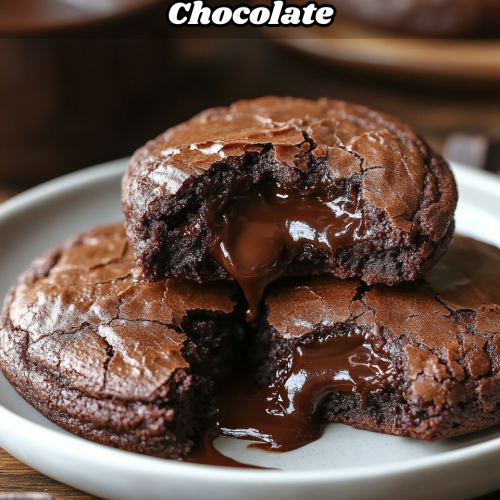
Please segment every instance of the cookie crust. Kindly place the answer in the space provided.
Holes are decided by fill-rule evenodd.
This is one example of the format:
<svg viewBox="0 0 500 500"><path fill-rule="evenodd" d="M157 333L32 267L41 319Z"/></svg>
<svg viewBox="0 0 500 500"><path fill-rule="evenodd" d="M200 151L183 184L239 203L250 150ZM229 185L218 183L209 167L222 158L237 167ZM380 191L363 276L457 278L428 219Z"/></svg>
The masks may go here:
<svg viewBox="0 0 500 500"><path fill-rule="evenodd" d="M260 379L267 383L286 372L297 346L332 337L363 335L371 346L373 356L387 360L391 364L375 390L331 393L322 405L322 416L332 422L341 422L361 429L422 439L429 441L457 436L500 424L500 251L491 246L459 235L444 258L419 281L392 287L384 285L367 286L356 280L341 280L331 277L307 278L284 285L276 284L267 299L268 317L261 327L259 335L261 372Z"/></svg>
<svg viewBox="0 0 500 500"><path fill-rule="evenodd" d="M70 432L93 441L130 451L168 458L184 457L193 445L191 438L211 408L214 382L230 365L234 343L241 340L241 320L235 320L234 286L220 282L215 290L209 285L164 281L153 284L146 283L134 261L121 224L86 232L68 241L33 262L12 287L4 303L0 331L0 365L6 377L23 398L49 419Z"/></svg>
<svg viewBox="0 0 500 500"><path fill-rule="evenodd" d="M365 236L348 248L330 252L306 242L288 267L287 275L301 275L331 273L342 278L361 277L365 282L393 284L417 278L436 263L448 248L453 235L453 216L457 201L457 192L452 173L444 159L430 148L412 129L395 118L359 105L327 99L312 101L294 98L266 97L238 102L227 108L209 109L189 121L169 130L137 151L132 158L122 183L122 204L128 234L138 263L149 281L171 276L201 281L231 279L228 273L210 252L217 240L209 222L221 216L235 197L270 184L278 184L286 191L313 192L320 188L335 196L353 199L365 224Z"/></svg>

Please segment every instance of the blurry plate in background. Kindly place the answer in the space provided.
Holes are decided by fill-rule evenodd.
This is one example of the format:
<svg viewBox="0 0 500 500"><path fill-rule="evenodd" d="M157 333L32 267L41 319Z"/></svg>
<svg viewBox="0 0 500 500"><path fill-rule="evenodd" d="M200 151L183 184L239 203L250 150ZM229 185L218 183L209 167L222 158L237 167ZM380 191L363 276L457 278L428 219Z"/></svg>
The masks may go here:
<svg viewBox="0 0 500 500"><path fill-rule="evenodd" d="M26 464L60 481L103 498L129 500L235 500L302 499L335 500L386 500L391 498L419 500L465 500L500 488L498 465L500 461L500 426L457 438L430 443L358 430L337 424L328 425L322 439L300 449L280 454L248 449L244 441L217 439L216 447L233 458L267 467L277 467L283 470L234 469L178 462L135 454L100 445L72 435L50 422L24 401L0 373L0 446ZM121 161L77 172L49 182L9 200L0 207L0 232L3 236L0 252L0 298L4 295L16 276L35 256L81 229L118 220L122 217L120 207L120 180L127 162ZM500 245L500 178L455 164L454 168L460 192L460 201L457 216L457 231Z"/></svg>
<svg viewBox="0 0 500 500"><path fill-rule="evenodd" d="M412 79L416 77L427 85L436 85L451 84L455 86L497 86L500 82L500 40L470 39L408 39L395 36L385 31L365 27L349 21L342 20L326 28L272 28L267 30L268 34L279 43L311 57L321 60L334 68L339 64L370 71L377 74L404 79Z"/></svg>
<svg viewBox="0 0 500 500"><path fill-rule="evenodd" d="M99 22L107 21L122 16L127 15L147 7L157 4L160 0L0 0L0 34L4 35L9 34L15 35L44 32L49 32L53 30L72 29L90 25Z"/></svg>

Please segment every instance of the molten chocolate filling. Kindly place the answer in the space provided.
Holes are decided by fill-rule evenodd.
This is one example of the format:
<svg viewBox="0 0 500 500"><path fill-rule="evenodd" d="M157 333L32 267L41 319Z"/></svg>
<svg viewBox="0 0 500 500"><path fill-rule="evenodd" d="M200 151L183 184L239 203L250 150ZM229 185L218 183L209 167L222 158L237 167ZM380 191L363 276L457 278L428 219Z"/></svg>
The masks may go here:
<svg viewBox="0 0 500 500"><path fill-rule="evenodd" d="M288 192L277 187L268 186L264 191L254 191L249 194L234 198L223 215L222 220L214 229L218 242L212 249L212 255L227 272L241 285L249 304L248 319L255 319L259 302L267 285L283 276L286 272L290 264L302 249L305 243L310 243L331 253L352 245L362 237L364 231L357 193L349 192L336 196L329 196L323 193L307 194L296 192Z"/></svg>
<svg viewBox="0 0 500 500"><path fill-rule="evenodd" d="M243 371L236 377L228 377L229 383L220 387L216 399L217 410L207 422L198 442L188 461L216 465L245 466L224 456L215 450L212 443L217 436L257 441L249 446L271 451L284 452L298 448L318 439L322 435L323 423L321 412L323 403L329 394L336 392L364 395L383 390L392 372L390 362L376 346L361 333L349 336L335 337L298 346L288 364L278 375L275 381L264 387L258 385L248 373Z"/></svg>

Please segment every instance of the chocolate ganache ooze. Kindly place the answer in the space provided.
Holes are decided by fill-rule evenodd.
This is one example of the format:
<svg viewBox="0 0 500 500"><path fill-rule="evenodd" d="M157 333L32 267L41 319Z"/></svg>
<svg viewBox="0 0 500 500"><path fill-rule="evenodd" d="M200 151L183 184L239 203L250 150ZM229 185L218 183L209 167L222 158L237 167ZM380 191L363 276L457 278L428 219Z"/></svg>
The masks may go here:
<svg viewBox="0 0 500 500"><path fill-rule="evenodd" d="M384 387L386 381L392 374L390 362L382 355L377 354L372 343L361 334L355 334L350 336L329 338L298 347L286 366L281 369L272 383L263 387L249 381L245 384L238 384L237 388L222 391L218 400L219 408L218 422L221 436L261 441L250 446L272 451L289 451L305 445L320 437L324 422L320 411L324 401L331 392L367 393Z"/></svg>
<svg viewBox="0 0 500 500"><path fill-rule="evenodd" d="M317 193L310 194L286 191L273 186L262 192L257 192L234 199L229 203L221 225L213 230L217 238L213 250L214 257L242 287L250 307L249 312L250 319L255 320L257 315L257 308L267 285L284 275L290 264L303 248L304 243L310 243L331 252L351 246L363 236L362 216L357 206L358 200L356 194L350 196L346 194L335 197Z"/></svg>
<svg viewBox="0 0 500 500"><path fill-rule="evenodd" d="M370 339L358 332L351 335L327 338L299 346L270 384L260 385L251 371L246 365L221 383L216 393L215 405L216 411L207 420L187 461L197 463L235 467L249 467L223 455L214 448L213 442L216 437L223 437L255 441L248 446L275 452L288 452L320 439L326 421L322 417L321 409L325 400L332 392L342 392L366 395L374 391L381 391L393 379L393 368L387 357Z"/></svg>
<svg viewBox="0 0 500 500"><path fill-rule="evenodd" d="M216 436L253 440L252 446L274 451L292 450L319 438L324 421L338 422L362 429L427 440L449 438L500 424L500 250L489 245L459 235L443 258L419 280L390 287L383 284L368 285L359 279L340 279L330 275L287 279L274 283L267 292L259 320L246 326L250 334L243 342L243 305L233 283L223 282L204 284L173 280L146 283L138 269L121 225L83 232L36 259L18 279L6 297L0 322L0 368L16 390L33 406L58 425L84 438L126 450L168 458L222 465L245 466L221 455L212 444ZM195 435L204 421L203 433ZM245 359L251 368L246 373Z"/></svg>
<svg viewBox="0 0 500 500"><path fill-rule="evenodd" d="M428 440L443 439L487 428L500 423L500 334L500 251L492 246L458 235L445 256L419 280L394 286L379 284L368 286L360 280L344 280L329 276L302 278L275 283L266 297L267 316L255 335L257 344L261 345L260 358L265 368L260 369L259 379L266 384L278 383L283 372L302 349L324 339L364 338L363 351L348 358L362 364L365 358L374 378L354 378L351 366L349 376L356 384L356 390L346 390L343 386L328 388L329 375L322 382L315 369L311 372L328 393L320 408L320 415L328 421L343 423L363 429ZM319 353L328 345L317 343Z"/></svg>
<svg viewBox="0 0 500 500"><path fill-rule="evenodd" d="M189 121L170 129L135 153L123 179L122 202L128 234L138 263L148 281L172 276L202 281L235 279L243 286L253 315L266 284L280 277L329 273L342 278L359 277L369 284L378 283L393 284L417 278L436 263L449 246L453 233L453 219L457 198L455 183L447 163L406 125L395 118L362 106L328 99L315 101L293 98L265 97L258 99L238 102L226 108L209 109Z"/></svg>

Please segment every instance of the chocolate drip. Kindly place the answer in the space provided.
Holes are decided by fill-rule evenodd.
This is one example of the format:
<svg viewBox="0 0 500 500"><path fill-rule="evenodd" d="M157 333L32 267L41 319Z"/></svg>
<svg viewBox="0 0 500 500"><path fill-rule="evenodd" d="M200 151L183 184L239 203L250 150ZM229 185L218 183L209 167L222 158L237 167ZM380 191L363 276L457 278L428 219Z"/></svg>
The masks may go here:
<svg viewBox="0 0 500 500"><path fill-rule="evenodd" d="M239 462L224 455L217 450L213 444L214 440L220 435L219 430L219 426L216 413L208 418L204 423L200 432L198 433L195 444L189 456L182 460L186 462L208 465L221 466L237 468L252 468L261 469L262 467L255 466Z"/></svg>
<svg viewBox="0 0 500 500"><path fill-rule="evenodd" d="M212 429L205 430L196 450L188 461L243 467L241 463L220 462L221 454L213 448L213 439L218 436L257 441L249 446L269 451L282 452L291 451L316 440L321 436L324 424L321 413L321 407L328 395L334 392L344 392L361 395L383 389L392 372L390 363L369 339L359 333L351 336L335 337L296 347L293 357L274 382L264 387L258 385L248 372L242 372L236 377L229 377L230 383L219 388L216 403L218 410L209 423Z"/></svg>
<svg viewBox="0 0 500 500"><path fill-rule="evenodd" d="M223 216L223 223L214 230L219 242L212 248L213 256L242 287L249 305L248 317L252 320L256 317L258 305L267 285L283 276L289 265L297 255L305 243L311 243L332 253L336 250L350 246L361 237L363 232L362 219L357 200L357 193L351 192L335 197L330 197L323 194L303 194L296 192L288 192L269 186L266 191L253 193L234 199Z"/></svg>

